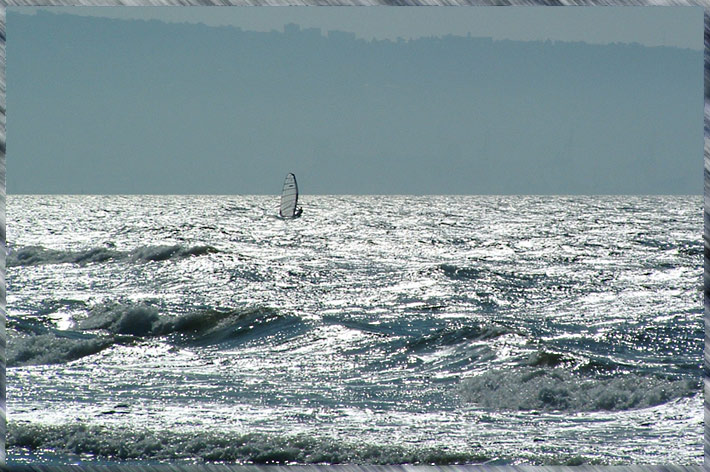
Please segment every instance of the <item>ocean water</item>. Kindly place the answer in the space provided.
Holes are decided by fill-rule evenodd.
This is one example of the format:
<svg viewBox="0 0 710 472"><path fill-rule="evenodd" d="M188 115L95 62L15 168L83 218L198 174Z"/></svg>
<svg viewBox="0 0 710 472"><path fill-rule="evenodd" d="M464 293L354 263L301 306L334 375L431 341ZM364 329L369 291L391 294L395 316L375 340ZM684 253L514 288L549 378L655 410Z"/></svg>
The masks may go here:
<svg viewBox="0 0 710 472"><path fill-rule="evenodd" d="M305 196L303 218L288 221L276 218L278 198L265 196L10 196L7 203L8 383L8 463L92 464L181 462L368 464L702 464L702 217L702 196L619 196L597 197L527 196Z"/></svg>

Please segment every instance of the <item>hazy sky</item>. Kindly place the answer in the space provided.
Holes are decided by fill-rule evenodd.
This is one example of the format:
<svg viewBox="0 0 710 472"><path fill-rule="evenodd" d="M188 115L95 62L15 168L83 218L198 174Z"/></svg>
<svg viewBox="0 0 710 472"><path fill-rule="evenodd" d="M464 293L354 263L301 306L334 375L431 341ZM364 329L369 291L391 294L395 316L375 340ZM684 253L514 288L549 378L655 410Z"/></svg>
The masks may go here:
<svg viewBox="0 0 710 472"><path fill-rule="evenodd" d="M297 173L303 193L556 194L702 193L702 63L703 13L701 8L225 8L14 8L7 12L8 193L141 193L274 194L287 171ZM327 34L332 30L352 32L354 36ZM285 32L288 22L301 26ZM457 37L428 38L449 34Z"/></svg>

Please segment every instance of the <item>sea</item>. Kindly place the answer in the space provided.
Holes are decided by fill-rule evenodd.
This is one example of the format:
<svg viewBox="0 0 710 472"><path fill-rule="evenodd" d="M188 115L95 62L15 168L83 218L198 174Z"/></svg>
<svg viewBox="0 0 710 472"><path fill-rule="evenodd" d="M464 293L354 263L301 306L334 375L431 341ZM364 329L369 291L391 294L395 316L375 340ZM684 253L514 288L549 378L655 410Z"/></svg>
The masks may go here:
<svg viewBox="0 0 710 472"><path fill-rule="evenodd" d="M10 196L7 200L7 464L530 464L654 464L701 465L703 461L703 291L702 196L304 196L302 218L280 220L276 196Z"/></svg>

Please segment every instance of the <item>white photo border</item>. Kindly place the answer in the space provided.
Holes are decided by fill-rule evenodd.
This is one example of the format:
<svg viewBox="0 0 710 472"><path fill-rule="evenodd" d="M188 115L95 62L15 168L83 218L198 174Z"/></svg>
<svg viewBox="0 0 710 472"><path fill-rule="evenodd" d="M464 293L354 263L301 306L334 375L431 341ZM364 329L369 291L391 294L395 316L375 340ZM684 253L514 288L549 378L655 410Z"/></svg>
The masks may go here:
<svg viewBox="0 0 710 472"><path fill-rule="evenodd" d="M519 471L524 472L569 471L621 472L652 471L657 472L698 471L709 468L710 442L708 435L708 426L710 422L710 338L707 334L710 330L710 0L417 0L32 0L10 1L0 0L0 246L0 338L0 470L5 469L6 457L5 449L7 429L6 406L6 283L5 275L6 239L6 8L25 6L135 6L179 6L188 8L192 6L359 6L363 7L432 6L466 7L499 6L537 7L566 6L570 7L639 6L653 7L674 6L694 6L704 8L704 193L704 305L705 339L703 372L704 398L704 466L683 466L670 464L659 466L636 465L617 467L584 466L570 467L526 466L385 466L271 466L219 465L103 466L60 466L32 465L12 466L9 470L22 472L58 470L143 471L193 470L254 472L261 469L271 472L323 472L328 470L372 472L399 471L415 472L494 471L498 472Z"/></svg>

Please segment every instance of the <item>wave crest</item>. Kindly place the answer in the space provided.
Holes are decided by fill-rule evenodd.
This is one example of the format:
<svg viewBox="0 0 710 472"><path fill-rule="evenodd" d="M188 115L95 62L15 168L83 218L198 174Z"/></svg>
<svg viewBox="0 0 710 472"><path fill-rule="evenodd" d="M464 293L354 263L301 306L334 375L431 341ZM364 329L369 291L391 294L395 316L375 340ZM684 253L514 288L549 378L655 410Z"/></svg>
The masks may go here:
<svg viewBox="0 0 710 472"><path fill-rule="evenodd" d="M457 452L446 449L349 443L328 438L317 438L305 435L279 435L220 433L181 433L166 431L159 432L111 429L83 424L46 425L9 423L8 429L7 449L52 450L59 453L80 455L87 454L106 460L123 461L140 460L222 462L244 464L434 464L442 465L484 462L489 459L483 452Z"/></svg>
<svg viewBox="0 0 710 472"><path fill-rule="evenodd" d="M103 247L99 247L81 251L66 251L50 249L39 246L29 246L12 250L7 256L6 263L7 267L30 266L72 263L80 265L130 259L146 262L157 261L163 261L173 259L181 259L193 256L201 256L219 252L216 248L206 245L201 245L189 247L160 245L141 247L129 252L123 252Z"/></svg>
<svg viewBox="0 0 710 472"><path fill-rule="evenodd" d="M155 326L160 320L159 313L157 308L143 304L135 305L125 305L117 303L107 303L91 309L88 317L77 324L80 330L105 330L113 334L128 334L136 336L146 336L155 334Z"/></svg>
<svg viewBox="0 0 710 472"><path fill-rule="evenodd" d="M290 325L299 324L300 318L280 314L277 310L262 307L238 309L203 309L176 316L161 316L158 308L144 304L107 303L93 308L88 317L79 323L79 328L83 330L105 330L112 334L123 334L144 337L169 336L173 342L181 342L203 344L214 344L240 337L248 333L253 337L263 336L278 329L287 329Z"/></svg>
<svg viewBox="0 0 710 472"><path fill-rule="evenodd" d="M11 337L7 346L7 366L11 367L27 365L54 364L69 362L87 356L95 354L118 343L130 342L132 339L124 337L79 337L61 336L54 333L47 333L29 337Z"/></svg>
<svg viewBox="0 0 710 472"><path fill-rule="evenodd" d="M432 350L474 341L481 341L493 339L511 333L511 331L501 326L493 325L484 325L474 324L472 325L466 325L448 326L440 329L428 335L413 339L406 344L408 348L415 351L424 350Z"/></svg>
<svg viewBox="0 0 710 472"><path fill-rule="evenodd" d="M157 307L144 304L110 302L92 307L86 317L78 321L72 330L59 330L46 324L43 318L15 320L11 317L8 327L13 333L8 337L7 358L8 366L64 363L97 353L115 344L138 342L142 339L160 337L173 344L212 345L225 342L239 343L253 340L287 338L301 333L307 327L298 316L284 315L274 309L261 307L234 309L203 309L176 316L162 315Z"/></svg>
<svg viewBox="0 0 710 472"><path fill-rule="evenodd" d="M48 249L38 246L29 246L11 251L7 256L6 263L7 267L24 266L32 266L50 264L58 264L69 263L86 264L94 262L105 262L114 259L120 258L122 253L106 248L94 248L84 251L64 251Z"/></svg>
<svg viewBox="0 0 710 472"><path fill-rule="evenodd" d="M448 278L455 281L485 281L492 284L514 289L528 289L539 286L544 286L549 277L543 274L531 274L510 272L485 268L465 267L449 264L441 264L435 267L437 270L442 272Z"/></svg>
<svg viewBox="0 0 710 472"><path fill-rule="evenodd" d="M466 401L478 404L486 408L508 410L537 410L578 412L583 411L616 411L645 408L696 395L701 391L699 380L693 378L669 379L653 376L644 376L635 374L599 379L584 378L561 369L546 369L529 367L506 370L493 370L466 380L460 386L461 395Z"/></svg>
<svg viewBox="0 0 710 472"><path fill-rule="evenodd" d="M188 247L184 247L177 245L172 246L151 246L139 248L130 253L131 257L144 261L162 261L172 259L181 259L193 256L201 256L219 252L216 248L206 245Z"/></svg>

